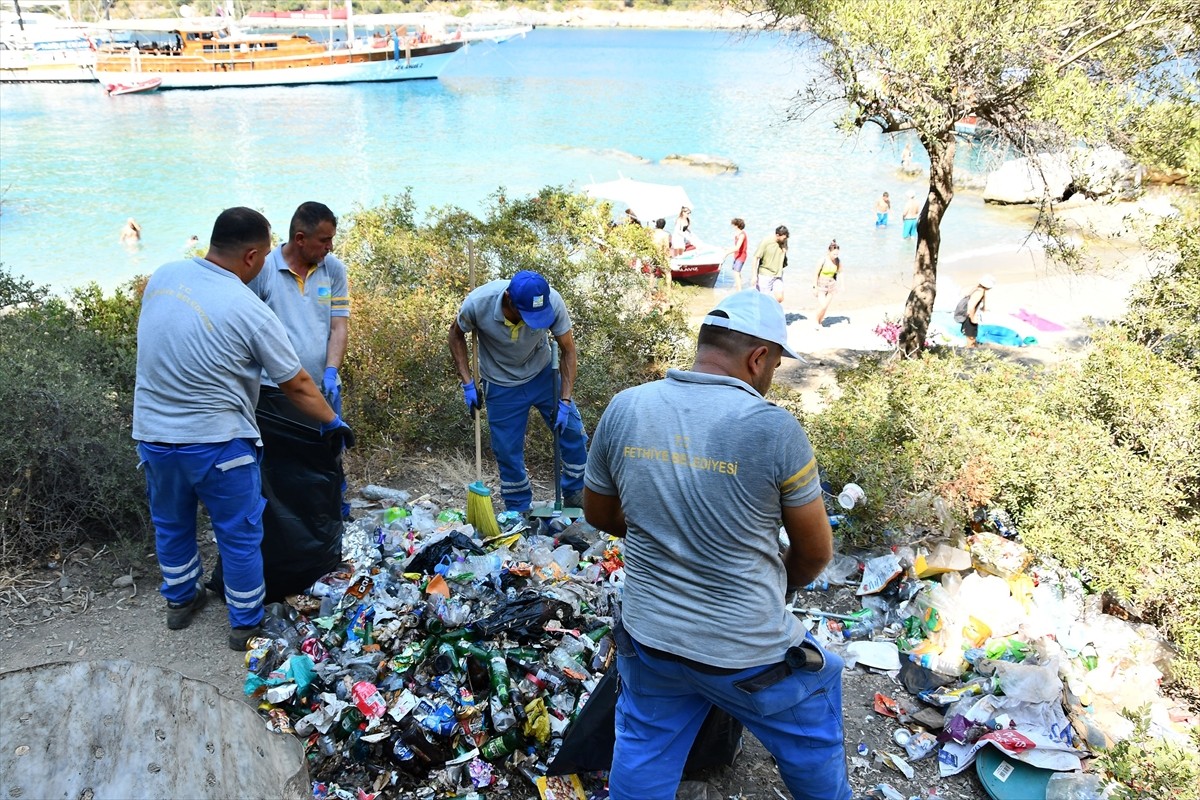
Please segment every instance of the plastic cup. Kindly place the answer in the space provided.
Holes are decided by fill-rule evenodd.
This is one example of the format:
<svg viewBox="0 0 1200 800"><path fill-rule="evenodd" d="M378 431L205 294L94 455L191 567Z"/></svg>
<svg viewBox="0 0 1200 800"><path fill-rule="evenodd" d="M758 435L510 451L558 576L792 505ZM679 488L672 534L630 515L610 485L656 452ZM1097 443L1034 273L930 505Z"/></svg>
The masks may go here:
<svg viewBox="0 0 1200 800"><path fill-rule="evenodd" d="M838 503L843 509L850 510L856 506L865 502L865 492L860 486L854 483L849 483L844 486L842 491L838 496Z"/></svg>

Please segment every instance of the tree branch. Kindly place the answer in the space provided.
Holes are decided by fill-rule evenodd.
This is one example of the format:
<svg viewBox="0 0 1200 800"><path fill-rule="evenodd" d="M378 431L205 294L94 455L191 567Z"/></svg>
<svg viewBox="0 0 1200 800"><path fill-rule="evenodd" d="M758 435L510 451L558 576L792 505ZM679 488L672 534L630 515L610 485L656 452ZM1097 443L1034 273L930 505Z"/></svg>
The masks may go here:
<svg viewBox="0 0 1200 800"><path fill-rule="evenodd" d="M1074 54L1065 58L1059 62L1056 70L1060 73L1072 64L1076 62L1091 52L1120 37L1148 25L1159 24L1166 21L1166 17L1146 18L1150 11L1148 9L1141 19L1128 24L1103 37Z"/></svg>

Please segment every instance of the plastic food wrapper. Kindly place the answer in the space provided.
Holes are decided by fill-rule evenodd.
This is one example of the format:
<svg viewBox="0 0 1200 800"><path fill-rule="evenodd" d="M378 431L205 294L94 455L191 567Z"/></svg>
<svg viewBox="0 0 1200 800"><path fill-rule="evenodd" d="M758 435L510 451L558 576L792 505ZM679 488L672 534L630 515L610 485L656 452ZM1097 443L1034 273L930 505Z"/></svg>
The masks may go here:
<svg viewBox="0 0 1200 800"><path fill-rule="evenodd" d="M890 642L864 641L854 641L846 646L846 660L848 667L852 659L862 665L886 671L899 670L901 666L899 655L896 645Z"/></svg>
<svg viewBox="0 0 1200 800"><path fill-rule="evenodd" d="M313 660L307 655L290 655L279 669L272 671L265 679L252 672L248 673L244 685L244 693L248 696L255 696L265 692L267 688L289 683L295 684L296 689L294 694L299 697L305 697L315 677Z"/></svg>
<svg viewBox="0 0 1200 800"><path fill-rule="evenodd" d="M857 591L858 596L876 594L882 591L888 584L902 573L902 569L898 555L891 553L870 559L865 562L863 576Z"/></svg>
<svg viewBox="0 0 1200 800"><path fill-rule="evenodd" d="M978 699L960 715L965 722L983 724L1001 718L1007 718L1009 727L998 730L989 730L972 743L945 741L939 755L939 772L941 776L956 774L972 764L979 749L988 744L998 747L1008 756L1036 767L1057 771L1079 770L1081 766L1080 752L1071 745L1071 728L1059 702L1026 703L989 694ZM952 725L947 722L947 734ZM957 717L954 722L961 724Z"/></svg>
<svg viewBox="0 0 1200 800"><path fill-rule="evenodd" d="M902 774L909 780L913 779L915 772L905 759L898 755L884 752L877 751L875 755L875 761L896 770Z"/></svg>
<svg viewBox="0 0 1200 800"><path fill-rule="evenodd" d="M831 561L824 569L815 582L823 582L830 585L846 585L852 583L858 574L860 567L858 559L848 555L835 553Z"/></svg>
<svg viewBox="0 0 1200 800"><path fill-rule="evenodd" d="M1001 690L1005 696L1021 702L1034 703L1057 702L1062 695L1062 683L1058 676L1058 661L1054 660L1045 665L1036 665L1021 663L997 662L995 666Z"/></svg>
<svg viewBox="0 0 1200 800"><path fill-rule="evenodd" d="M543 776L537 778L536 784L541 800L587 800L587 796L577 775L568 775L564 776Z"/></svg>
<svg viewBox="0 0 1200 800"><path fill-rule="evenodd" d="M1008 579L1017 576L1026 570L1032 560L1032 556L1022 544L992 533L978 533L969 538L973 563L977 569Z"/></svg>
<svg viewBox="0 0 1200 800"><path fill-rule="evenodd" d="M914 569L918 577L923 578L948 572L970 569L972 565L971 554L967 551L940 542L929 555L919 554L914 562Z"/></svg>
<svg viewBox="0 0 1200 800"><path fill-rule="evenodd" d="M874 697L874 708L875 712L888 717L896 718L899 713L896 701L892 698L877 692Z"/></svg>

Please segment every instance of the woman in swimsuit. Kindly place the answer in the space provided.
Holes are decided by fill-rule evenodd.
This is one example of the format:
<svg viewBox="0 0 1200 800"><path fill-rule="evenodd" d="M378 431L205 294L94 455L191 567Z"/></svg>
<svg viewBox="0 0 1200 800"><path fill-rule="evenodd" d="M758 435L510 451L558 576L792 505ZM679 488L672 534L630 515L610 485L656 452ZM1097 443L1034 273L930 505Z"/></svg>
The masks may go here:
<svg viewBox="0 0 1200 800"><path fill-rule="evenodd" d="M840 260L840 247L834 239L828 246L827 253L818 265L814 289L818 303L815 319L817 328L821 329L833 295L837 288L837 279L842 267Z"/></svg>

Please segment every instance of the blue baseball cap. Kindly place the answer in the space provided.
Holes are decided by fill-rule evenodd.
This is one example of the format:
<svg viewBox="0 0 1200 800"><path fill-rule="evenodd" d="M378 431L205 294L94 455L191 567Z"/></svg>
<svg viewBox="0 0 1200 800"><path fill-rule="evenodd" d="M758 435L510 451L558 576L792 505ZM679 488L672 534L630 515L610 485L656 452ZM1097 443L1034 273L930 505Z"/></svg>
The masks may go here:
<svg viewBox="0 0 1200 800"><path fill-rule="evenodd" d="M508 287L508 293L511 301L518 311L526 325L533 329L548 329L553 324L556 314L550 299L550 289L544 277L534 271L520 271L513 276Z"/></svg>

